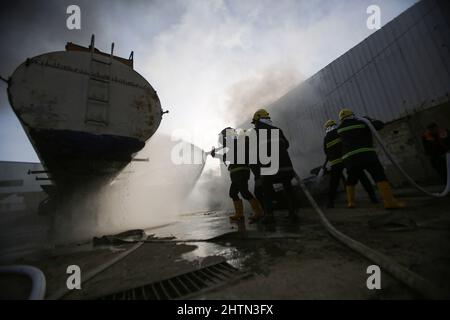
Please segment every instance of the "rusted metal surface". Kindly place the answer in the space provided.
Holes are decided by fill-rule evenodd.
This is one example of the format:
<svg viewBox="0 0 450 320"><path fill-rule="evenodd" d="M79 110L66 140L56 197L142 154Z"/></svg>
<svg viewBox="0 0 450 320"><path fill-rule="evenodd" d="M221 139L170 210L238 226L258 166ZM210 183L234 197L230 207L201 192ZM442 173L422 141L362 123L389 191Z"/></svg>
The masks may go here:
<svg viewBox="0 0 450 320"><path fill-rule="evenodd" d="M128 66L116 60L112 60L110 66L101 67L97 66L94 71L90 66L91 58L91 53L80 51L69 51L67 52L54 52L41 55L28 60L16 69L12 76L8 90L11 104L22 122L29 128L38 129L70 130L98 134L104 134L134 138L144 141L150 138L157 129L161 120L161 106L155 91L145 79ZM107 125L100 126L85 121L85 115L86 98L90 93L95 99L107 101L104 111L107 115ZM109 97L102 93L101 79L108 83L109 89ZM92 53L95 60L106 61L103 55ZM92 77L96 79L94 85Z"/></svg>
<svg viewBox="0 0 450 320"><path fill-rule="evenodd" d="M43 165L50 173L58 195L71 193L90 184L98 186L112 179L131 161L132 155L142 149L147 141L158 129L162 116L161 104L155 90L141 75L132 69L132 58L127 60L113 55L114 43L109 54L102 53L94 47L94 36L89 48L69 46L70 50L47 53L28 59L16 69L9 81L8 92L10 103L23 126Z"/></svg>

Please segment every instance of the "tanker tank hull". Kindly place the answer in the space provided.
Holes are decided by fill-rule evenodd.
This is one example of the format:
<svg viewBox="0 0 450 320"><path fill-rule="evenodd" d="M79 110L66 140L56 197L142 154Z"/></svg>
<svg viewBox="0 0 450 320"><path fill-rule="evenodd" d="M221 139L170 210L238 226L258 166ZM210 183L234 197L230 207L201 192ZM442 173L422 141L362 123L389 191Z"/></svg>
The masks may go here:
<svg viewBox="0 0 450 320"><path fill-rule="evenodd" d="M116 176L131 160L134 154L143 148L146 142L156 131L159 126L162 115L161 105L155 90L140 74L133 70L133 61L100 52L92 47L86 48L69 43L64 51L48 53L31 58L18 67L9 79L8 92L10 103L54 185L60 189L71 189L92 182L103 182Z"/></svg>

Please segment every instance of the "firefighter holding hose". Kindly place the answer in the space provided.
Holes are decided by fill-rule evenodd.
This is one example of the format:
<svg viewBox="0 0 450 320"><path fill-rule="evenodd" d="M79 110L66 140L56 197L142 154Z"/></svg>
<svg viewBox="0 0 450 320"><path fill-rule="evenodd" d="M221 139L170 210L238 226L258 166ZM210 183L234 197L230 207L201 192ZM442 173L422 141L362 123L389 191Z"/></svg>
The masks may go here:
<svg viewBox="0 0 450 320"><path fill-rule="evenodd" d="M347 170L348 176L346 188L348 207L351 208L355 207L355 185L366 169L376 183L384 203L385 209L395 209L404 208L405 204L395 199L392 193L390 185L387 180L384 169L379 160L373 145L373 140L371 130L363 121L356 118L352 110L348 109L342 109L339 114L341 122L337 130L337 132L342 141L342 159ZM367 118L378 131L384 127L383 122Z"/></svg>
<svg viewBox="0 0 450 320"><path fill-rule="evenodd" d="M329 161L331 167L330 174L330 180L328 194L328 199L327 208L334 208L334 201L340 181L342 180L346 183L343 175L344 165L342 158L342 140L339 136L337 123L331 119L325 122L324 126L326 133L324 138L323 147L326 158L323 169ZM364 172L362 170L361 175L358 179L360 181L370 198L372 203L378 203L378 201L371 183Z"/></svg>
<svg viewBox="0 0 450 320"><path fill-rule="evenodd" d="M235 211L234 215L230 216L230 221L235 222L244 221L243 202L239 196L239 194L250 203L253 213L253 215L249 218L251 223L255 222L261 218L263 214L263 210L261 205L259 202L249 190L248 185L248 181L250 177L249 150L249 145L248 138L243 134L239 134L234 128L228 127L219 132L219 142L222 144L223 150L228 150L223 153L222 158L223 163L227 165L230 175L231 183L229 191L229 196L232 198ZM244 143L245 148L242 150L238 148L239 142ZM216 157L216 151L214 147L210 153L212 157ZM243 150L244 154L240 154Z"/></svg>
<svg viewBox="0 0 450 320"><path fill-rule="evenodd" d="M255 174L256 183L261 182L264 201L263 202L265 218L263 222L269 224L274 223L273 208L274 194L273 185L276 183L282 183L288 209L288 218L294 221L298 219L296 209L296 196L291 181L296 175L288 151L289 143L282 130L274 125L268 112L264 109L259 109L254 114L252 120L257 139L258 157L259 175ZM272 156L276 154L279 158L279 167L276 173L268 175L263 174L261 169L271 166L268 164L262 164L260 150L265 144L265 148ZM278 132L278 150L271 150L272 139L276 136L274 131Z"/></svg>

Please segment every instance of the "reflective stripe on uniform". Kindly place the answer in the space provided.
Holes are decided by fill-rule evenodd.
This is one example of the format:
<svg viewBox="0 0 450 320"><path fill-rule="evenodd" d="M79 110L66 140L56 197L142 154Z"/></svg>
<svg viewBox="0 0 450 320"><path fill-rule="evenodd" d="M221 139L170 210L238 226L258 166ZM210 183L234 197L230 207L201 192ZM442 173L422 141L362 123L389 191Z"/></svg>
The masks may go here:
<svg viewBox="0 0 450 320"><path fill-rule="evenodd" d="M238 168L234 168L228 171L230 171L230 173L242 170L250 170L250 168L248 167L236 167Z"/></svg>
<svg viewBox="0 0 450 320"><path fill-rule="evenodd" d="M357 125L353 125L345 127L338 129L338 134L342 133L343 132L355 129L359 129L367 127L364 125L366 124L355 124Z"/></svg>
<svg viewBox="0 0 450 320"><path fill-rule="evenodd" d="M335 139L331 141L326 144L326 148L329 148L333 146L342 141L341 138L336 138L338 139Z"/></svg>
<svg viewBox="0 0 450 320"><path fill-rule="evenodd" d="M338 164L338 163L342 163L342 158L338 158L332 161L330 161L330 165L332 166Z"/></svg>
<svg viewBox="0 0 450 320"><path fill-rule="evenodd" d="M367 148L360 148L349 152L342 156L342 158L343 160L356 154L362 153L365 152L375 152L375 148L369 148L365 147Z"/></svg>

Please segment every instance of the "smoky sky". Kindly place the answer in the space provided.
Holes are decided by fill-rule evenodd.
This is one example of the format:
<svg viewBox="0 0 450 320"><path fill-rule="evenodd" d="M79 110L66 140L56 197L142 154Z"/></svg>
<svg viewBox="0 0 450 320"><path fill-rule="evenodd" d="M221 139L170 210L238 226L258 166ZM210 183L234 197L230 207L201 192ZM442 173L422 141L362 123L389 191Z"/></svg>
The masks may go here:
<svg viewBox="0 0 450 320"><path fill-rule="evenodd" d="M366 28L366 8L373 4L380 5L383 25L413 4L416 0L223 0L157 0L153 1L123 0L68 1L64 0L28 1L1 1L0 18L0 75L7 78L26 58L52 51L62 51L67 41L88 46L91 35L95 34L97 48L108 53L111 43L115 42L115 54L126 58L134 50L135 70L145 77L157 91L163 107L171 111L162 121L159 131L170 134L178 128L194 134L185 139L205 147L215 143L217 134L223 127L239 123L253 111L269 103L329 63L375 31ZM8 102L5 83L0 83L0 160L37 160L33 150ZM81 10L81 30L69 30L66 26L67 6L77 4Z"/></svg>

